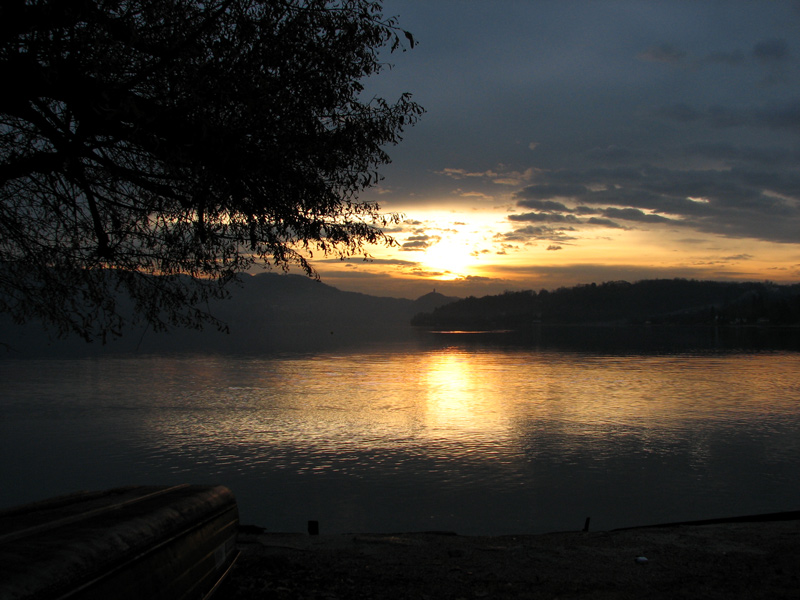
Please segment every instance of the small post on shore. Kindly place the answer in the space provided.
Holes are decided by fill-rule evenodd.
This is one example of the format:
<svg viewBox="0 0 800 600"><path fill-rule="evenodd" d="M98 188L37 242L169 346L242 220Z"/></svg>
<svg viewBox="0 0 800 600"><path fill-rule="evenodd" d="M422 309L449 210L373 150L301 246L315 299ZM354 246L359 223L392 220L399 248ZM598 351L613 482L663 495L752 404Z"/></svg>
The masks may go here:
<svg viewBox="0 0 800 600"><path fill-rule="evenodd" d="M588 532L589 530L590 521L590 517L587 517L583 528L583 532Z"/></svg>
<svg viewBox="0 0 800 600"><path fill-rule="evenodd" d="M309 520L308 523L308 533L311 535L319 535L319 522L316 520Z"/></svg>

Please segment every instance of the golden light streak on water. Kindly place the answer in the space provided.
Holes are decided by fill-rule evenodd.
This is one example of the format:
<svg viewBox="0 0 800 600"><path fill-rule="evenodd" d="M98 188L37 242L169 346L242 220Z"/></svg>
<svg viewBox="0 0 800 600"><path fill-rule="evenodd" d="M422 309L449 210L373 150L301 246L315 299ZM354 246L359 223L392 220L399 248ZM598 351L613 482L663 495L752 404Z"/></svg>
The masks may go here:
<svg viewBox="0 0 800 600"><path fill-rule="evenodd" d="M505 386L500 372L475 363L471 355L454 351L445 351L428 355L421 364L420 383L423 391L425 423L428 428L443 436L451 435L458 438L478 436L500 442L511 437L512 422L500 395Z"/></svg>

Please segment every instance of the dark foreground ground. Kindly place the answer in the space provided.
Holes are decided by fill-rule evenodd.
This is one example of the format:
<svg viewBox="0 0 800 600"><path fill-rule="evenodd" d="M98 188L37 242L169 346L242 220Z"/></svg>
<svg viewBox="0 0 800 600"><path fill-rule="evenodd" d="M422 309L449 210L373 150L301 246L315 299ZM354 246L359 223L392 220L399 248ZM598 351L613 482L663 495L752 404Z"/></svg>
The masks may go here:
<svg viewBox="0 0 800 600"><path fill-rule="evenodd" d="M800 598L800 519L774 522L679 526L600 532L573 532L526 536L474 537L438 534L326 535L247 533L240 536L241 557L214 600L275 599L317 599L326 600L366 598L427 600L493 598L620 598L641 600L687 598L731 599L736 598Z"/></svg>

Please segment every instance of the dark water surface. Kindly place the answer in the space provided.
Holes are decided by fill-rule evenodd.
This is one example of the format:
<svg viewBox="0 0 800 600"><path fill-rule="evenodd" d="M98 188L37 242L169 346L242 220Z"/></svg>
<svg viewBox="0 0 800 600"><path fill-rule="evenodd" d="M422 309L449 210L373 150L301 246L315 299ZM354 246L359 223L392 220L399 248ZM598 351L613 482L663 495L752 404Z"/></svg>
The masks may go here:
<svg viewBox="0 0 800 600"><path fill-rule="evenodd" d="M584 344L544 344L540 338L520 340L498 334L430 335L422 342L262 356L204 355L142 356L0 361L0 507L79 490L143 483L222 483L231 487L239 499L242 521L281 531L303 531L309 519L319 520L322 532L450 530L465 534L529 533L580 528L590 515L593 529L800 509L800 355L790 349L768 350L756 340L737 345L711 338L704 343L666 344L662 335L638 336L638 345L608 330Z"/></svg>

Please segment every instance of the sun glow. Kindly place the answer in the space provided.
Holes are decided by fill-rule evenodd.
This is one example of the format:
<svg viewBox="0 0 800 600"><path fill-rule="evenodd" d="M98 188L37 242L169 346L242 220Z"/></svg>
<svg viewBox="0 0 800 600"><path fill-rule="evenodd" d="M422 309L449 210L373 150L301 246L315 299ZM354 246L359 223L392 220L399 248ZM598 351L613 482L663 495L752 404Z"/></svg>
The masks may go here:
<svg viewBox="0 0 800 600"><path fill-rule="evenodd" d="M420 220L415 223L403 245L405 249L415 250L413 260L424 273L425 278L440 280L451 280L462 279L471 275L483 275L482 271L487 267L487 257L497 253L497 243L493 238L499 228L507 227L504 213L486 210L460 214L432 211L422 215Z"/></svg>
<svg viewBox="0 0 800 600"><path fill-rule="evenodd" d="M428 270L440 272L438 279L454 279L466 274L470 267L476 263L475 252L467 241L455 237L441 240L425 250L420 262Z"/></svg>
<svg viewBox="0 0 800 600"><path fill-rule="evenodd" d="M783 283L796 282L800 271L800 244L791 245L695 232L689 223L642 222L619 220L618 225L582 216L573 222L549 221L545 218L510 219L521 211L513 208L514 197L476 200L458 210L452 209L453 200L431 198L422 209L419 205L391 207L408 218L391 231L396 245L374 248L374 262L326 260L324 276L345 290L415 299L434 288L447 295L460 297L499 294L507 290L548 289L594 282L667 278L767 280ZM696 194L690 200L701 205L707 200Z"/></svg>

